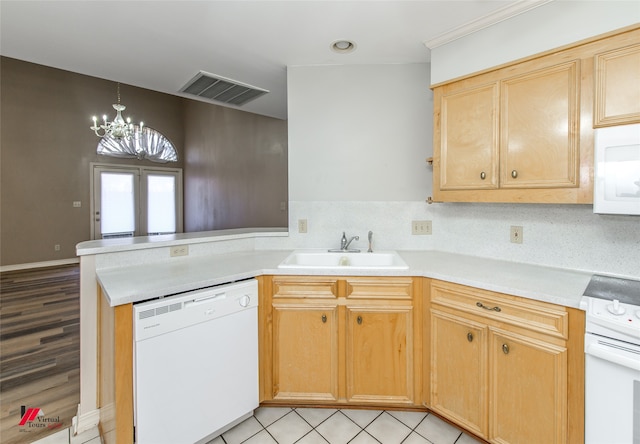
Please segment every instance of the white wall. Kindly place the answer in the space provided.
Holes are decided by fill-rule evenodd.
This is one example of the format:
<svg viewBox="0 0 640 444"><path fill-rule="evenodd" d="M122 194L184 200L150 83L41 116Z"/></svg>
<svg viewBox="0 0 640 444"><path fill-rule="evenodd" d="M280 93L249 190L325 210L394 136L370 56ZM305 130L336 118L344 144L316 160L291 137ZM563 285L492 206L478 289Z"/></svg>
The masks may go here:
<svg viewBox="0 0 640 444"><path fill-rule="evenodd" d="M520 15L431 50L431 83L435 84L565 45L640 22L640 3L636 0L626 1L616 0L594 1L556 0Z"/></svg>
<svg viewBox="0 0 640 444"><path fill-rule="evenodd" d="M431 182L425 160L432 152L430 139L432 132L432 94L429 88L429 64L409 65L373 65L288 67L289 144L296 146L289 154L289 199L293 201L408 201L425 199L430 193Z"/></svg>
<svg viewBox="0 0 640 444"><path fill-rule="evenodd" d="M430 83L428 69L422 65L385 65L381 66L325 66L289 68L288 82L289 118L289 218L290 236L285 240L260 240L258 248L332 248L338 246L342 231L362 238L355 246L366 250L367 231L374 231L374 249L420 250L431 249L552 266L635 277L640 279L640 217L594 215L591 205L438 204L428 205L423 201L431 192L432 173L423 160L432 154L432 96L424 87ZM433 236L411 236L411 220L433 220ZM524 244L509 243L510 225L524 226ZM297 219L308 219L308 233L297 233ZM496 38L511 26L504 22L495 26Z"/></svg>

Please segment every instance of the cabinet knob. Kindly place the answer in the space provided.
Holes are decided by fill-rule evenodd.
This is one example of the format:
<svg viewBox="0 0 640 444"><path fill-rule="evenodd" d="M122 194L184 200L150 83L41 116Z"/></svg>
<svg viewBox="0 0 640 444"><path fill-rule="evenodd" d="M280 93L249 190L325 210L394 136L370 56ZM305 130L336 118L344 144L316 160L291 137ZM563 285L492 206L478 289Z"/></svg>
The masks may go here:
<svg viewBox="0 0 640 444"><path fill-rule="evenodd" d="M357 322L360 326L361 325L363 321L362 316L358 316L357 318Z"/></svg>
<svg viewBox="0 0 640 444"><path fill-rule="evenodd" d="M486 178L486 174L483 170L480 174L480 176L481 180L485 180Z"/></svg>
<svg viewBox="0 0 640 444"><path fill-rule="evenodd" d="M504 354L509 354L509 348L508 344L504 343L502 346L502 350Z"/></svg>
<svg viewBox="0 0 640 444"><path fill-rule="evenodd" d="M325 323L327 322L327 318L326 314L323 314L321 320L322 318L322 322Z"/></svg>
<svg viewBox="0 0 640 444"><path fill-rule="evenodd" d="M473 334L470 331L467 335L467 340L470 342L472 342L474 338Z"/></svg>
<svg viewBox="0 0 640 444"><path fill-rule="evenodd" d="M517 170L512 170L511 175L512 178L516 179L518 175L518 174Z"/></svg>

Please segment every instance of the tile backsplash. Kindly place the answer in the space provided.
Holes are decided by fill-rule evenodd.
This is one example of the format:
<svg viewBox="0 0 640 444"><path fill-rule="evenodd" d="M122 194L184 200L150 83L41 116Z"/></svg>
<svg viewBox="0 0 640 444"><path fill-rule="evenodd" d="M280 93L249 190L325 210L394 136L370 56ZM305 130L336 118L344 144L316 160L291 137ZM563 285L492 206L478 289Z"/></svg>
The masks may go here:
<svg viewBox="0 0 640 444"><path fill-rule="evenodd" d="M423 202L319 201L291 201L289 209L289 238L257 239L257 248L338 248L343 230L349 236L360 235L360 241L354 241L354 247L366 250L368 230L374 231L374 250L436 250L543 265L619 275L640 278L640 216L594 215L591 205L507 204L443 203L429 205ZM411 220L432 220L432 235L411 235ZM511 225L523 226L523 244L510 243ZM297 233L298 219L307 219L307 233Z"/></svg>

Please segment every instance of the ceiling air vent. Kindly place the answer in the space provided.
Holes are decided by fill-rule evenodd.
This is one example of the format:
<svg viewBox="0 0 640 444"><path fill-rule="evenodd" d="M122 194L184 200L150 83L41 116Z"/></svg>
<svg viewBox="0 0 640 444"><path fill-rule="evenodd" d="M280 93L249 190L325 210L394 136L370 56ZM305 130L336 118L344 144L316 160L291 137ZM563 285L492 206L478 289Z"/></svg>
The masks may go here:
<svg viewBox="0 0 640 444"><path fill-rule="evenodd" d="M194 95L209 100L241 106L269 92L269 91L202 71L201 71L179 91L184 93Z"/></svg>

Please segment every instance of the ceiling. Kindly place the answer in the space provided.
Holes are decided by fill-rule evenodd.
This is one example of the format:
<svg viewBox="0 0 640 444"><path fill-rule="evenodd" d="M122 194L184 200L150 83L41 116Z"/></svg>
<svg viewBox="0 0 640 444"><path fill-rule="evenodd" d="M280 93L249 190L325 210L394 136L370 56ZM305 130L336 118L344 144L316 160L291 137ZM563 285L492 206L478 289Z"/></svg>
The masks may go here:
<svg viewBox="0 0 640 444"><path fill-rule="evenodd" d="M341 64L401 64L430 62L430 48L549 1L463 0L431 1L309 1L305 0L273 1L56 1L1 1L0 6L0 53L5 56L171 94L188 97L178 91L201 70L271 91L238 109L283 119L287 118L286 71L287 66ZM338 54L329 48L338 39L349 39L357 44L356 50L348 54Z"/></svg>

